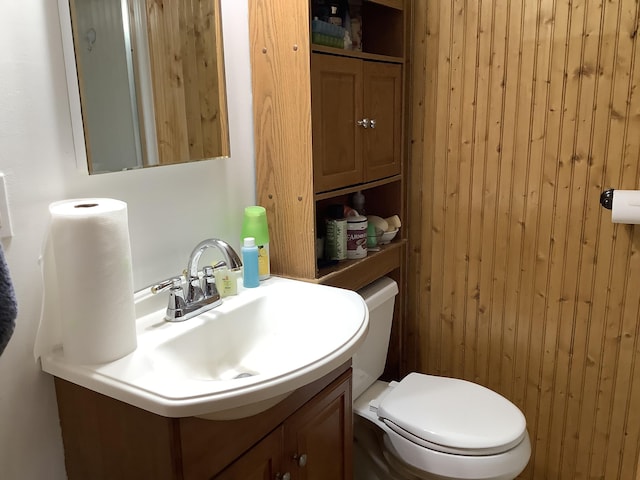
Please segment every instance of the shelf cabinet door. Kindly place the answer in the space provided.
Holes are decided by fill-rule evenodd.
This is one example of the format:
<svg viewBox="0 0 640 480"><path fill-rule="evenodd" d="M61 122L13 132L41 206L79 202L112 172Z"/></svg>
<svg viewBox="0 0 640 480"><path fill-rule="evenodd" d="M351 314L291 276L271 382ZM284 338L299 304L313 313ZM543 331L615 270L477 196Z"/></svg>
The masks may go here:
<svg viewBox="0 0 640 480"><path fill-rule="evenodd" d="M301 480L350 480L352 476L352 441L351 375L339 383L334 383L333 388L320 394L297 412L284 423L285 454L284 466L292 475L292 479Z"/></svg>
<svg viewBox="0 0 640 480"><path fill-rule="evenodd" d="M401 174L402 110L402 65L314 53L311 62L312 90L312 134L314 173L314 191L318 193Z"/></svg>
<svg viewBox="0 0 640 480"><path fill-rule="evenodd" d="M283 430L281 426L262 440L250 450L234 462L219 474L214 477L214 480L276 480L281 472L280 467L282 454Z"/></svg>
<svg viewBox="0 0 640 480"><path fill-rule="evenodd" d="M361 182L363 177L362 136L362 127L357 127L357 121L363 118L362 92L363 86L362 62L357 59L312 53L311 64L312 94L312 135L314 170L314 191L319 192L326 191Z"/></svg>
<svg viewBox="0 0 640 480"><path fill-rule="evenodd" d="M363 64L364 112L371 122L363 137L364 159L364 182L401 174L402 111L402 65L365 61Z"/></svg>

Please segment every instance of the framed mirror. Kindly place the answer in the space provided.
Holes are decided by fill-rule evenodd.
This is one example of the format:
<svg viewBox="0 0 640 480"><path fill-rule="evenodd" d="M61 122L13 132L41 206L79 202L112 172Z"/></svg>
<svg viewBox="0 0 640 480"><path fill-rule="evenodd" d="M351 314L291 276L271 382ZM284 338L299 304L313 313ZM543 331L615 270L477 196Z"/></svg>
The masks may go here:
<svg viewBox="0 0 640 480"><path fill-rule="evenodd" d="M220 4L220 0L59 0L59 6L72 115L75 110L81 112L81 122L74 121L74 139L78 160L85 156L88 173L93 174L196 161L230 155L225 86Z"/></svg>

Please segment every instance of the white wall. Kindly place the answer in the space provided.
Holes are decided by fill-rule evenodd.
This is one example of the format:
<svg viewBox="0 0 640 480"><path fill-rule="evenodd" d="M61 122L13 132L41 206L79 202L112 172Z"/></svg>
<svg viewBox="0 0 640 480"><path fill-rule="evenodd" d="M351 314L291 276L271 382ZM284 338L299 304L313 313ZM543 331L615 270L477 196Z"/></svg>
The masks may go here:
<svg viewBox="0 0 640 480"><path fill-rule="evenodd" d="M34 361L32 351L39 318L42 289L37 261L49 219L48 206L53 201L75 197L106 196L127 201L136 289L183 270L193 245L202 239L214 236L226 239L238 248L243 207L255 201L252 127L246 1L222 0L232 158L88 177L76 170L57 7L55 0L0 0L0 172L6 174L14 236L2 241L18 298L19 312L15 334L0 360L0 477L7 480L66 479L53 382Z"/></svg>
<svg viewBox="0 0 640 480"><path fill-rule="evenodd" d="M122 170L143 164L141 156L140 135L136 130L138 119L134 108L136 101L132 91L136 88L133 84L133 62L129 62L132 56L123 23L122 6L121 0L75 0L75 27L81 40L77 49L83 80L83 103L85 120L90 127L91 136L92 166L94 172ZM86 33L92 29L95 33L95 41L90 49ZM69 48L69 57L73 56L73 48ZM143 90L140 83L138 90Z"/></svg>

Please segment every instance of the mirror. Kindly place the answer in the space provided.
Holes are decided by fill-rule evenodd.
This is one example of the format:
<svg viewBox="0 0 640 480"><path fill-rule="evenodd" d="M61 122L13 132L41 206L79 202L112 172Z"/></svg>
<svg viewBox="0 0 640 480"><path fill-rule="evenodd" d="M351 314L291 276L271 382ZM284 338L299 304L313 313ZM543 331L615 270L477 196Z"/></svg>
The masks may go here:
<svg viewBox="0 0 640 480"><path fill-rule="evenodd" d="M66 4L66 13L61 6L61 20L64 32L63 14L69 15L72 34L76 79L82 118L83 141L90 174L110 172L229 156L229 147L222 40L220 0L60 0Z"/></svg>

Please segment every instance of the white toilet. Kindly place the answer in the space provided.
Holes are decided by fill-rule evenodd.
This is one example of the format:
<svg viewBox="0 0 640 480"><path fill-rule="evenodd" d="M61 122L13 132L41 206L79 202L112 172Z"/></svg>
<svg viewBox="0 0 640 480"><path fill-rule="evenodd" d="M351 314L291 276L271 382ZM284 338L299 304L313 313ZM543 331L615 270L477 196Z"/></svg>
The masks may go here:
<svg viewBox="0 0 640 480"><path fill-rule="evenodd" d="M354 463L354 480L459 479L512 480L523 471L529 460L531 449L524 416L518 408L502 396L480 385L458 379L411 373L399 382L388 383L377 380L383 372L389 343L395 297L398 292L397 284L390 278L384 277L358 291L365 300L369 309L370 323L367 338L353 358Z"/></svg>

